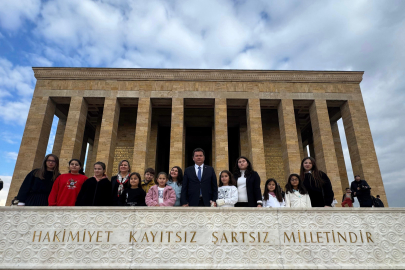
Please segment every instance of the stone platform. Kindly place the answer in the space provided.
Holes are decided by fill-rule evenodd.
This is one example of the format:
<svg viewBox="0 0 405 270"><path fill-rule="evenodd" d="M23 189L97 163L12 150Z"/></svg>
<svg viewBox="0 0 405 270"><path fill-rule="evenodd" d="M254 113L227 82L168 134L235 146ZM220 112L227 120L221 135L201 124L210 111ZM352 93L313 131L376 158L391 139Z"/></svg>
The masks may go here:
<svg viewBox="0 0 405 270"><path fill-rule="evenodd" d="M339 209L267 209L245 208L222 209L216 208L157 208L108 207L104 208L86 207L0 207L0 269L181 269L366 269L405 269L405 208Z"/></svg>

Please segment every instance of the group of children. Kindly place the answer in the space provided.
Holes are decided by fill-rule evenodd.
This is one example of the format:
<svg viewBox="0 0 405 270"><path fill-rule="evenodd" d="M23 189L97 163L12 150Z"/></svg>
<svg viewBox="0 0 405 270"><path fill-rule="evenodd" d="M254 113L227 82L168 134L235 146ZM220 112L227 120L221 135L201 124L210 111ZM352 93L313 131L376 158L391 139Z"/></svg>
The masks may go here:
<svg viewBox="0 0 405 270"><path fill-rule="evenodd" d="M171 206L180 206L180 202L183 172L180 167L172 167L169 177L165 172L161 172L156 175L154 169L148 168L145 172L143 182L140 173L132 172L128 161L124 160L120 162L117 175L109 181L106 175L106 165L102 162L94 163L94 176L88 179L83 173L81 161L73 158L69 163L69 173L59 175L54 181L48 199L48 206ZM276 180L271 178L266 181L263 196L263 207L311 207L311 200L302 180L298 174L291 174L285 187L286 191L284 195ZM229 170L224 170L219 173L218 198L216 202L216 207L234 207L238 200L238 188L233 174ZM22 192L22 188L18 197L23 199ZM28 195L31 191L25 191ZM25 183L26 186L33 185Z"/></svg>

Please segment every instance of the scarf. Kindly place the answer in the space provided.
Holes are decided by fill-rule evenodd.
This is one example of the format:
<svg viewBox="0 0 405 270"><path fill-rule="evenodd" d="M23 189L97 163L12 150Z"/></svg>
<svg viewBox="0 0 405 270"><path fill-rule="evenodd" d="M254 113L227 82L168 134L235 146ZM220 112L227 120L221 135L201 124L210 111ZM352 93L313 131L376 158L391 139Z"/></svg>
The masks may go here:
<svg viewBox="0 0 405 270"><path fill-rule="evenodd" d="M275 193L273 192L269 192L270 195L274 197L276 197Z"/></svg>
<svg viewBox="0 0 405 270"><path fill-rule="evenodd" d="M122 177L119 173L117 176L117 181L119 185L118 189L118 193L117 196L119 197L122 193L124 189L124 184L128 182L129 178L129 174L124 177Z"/></svg>

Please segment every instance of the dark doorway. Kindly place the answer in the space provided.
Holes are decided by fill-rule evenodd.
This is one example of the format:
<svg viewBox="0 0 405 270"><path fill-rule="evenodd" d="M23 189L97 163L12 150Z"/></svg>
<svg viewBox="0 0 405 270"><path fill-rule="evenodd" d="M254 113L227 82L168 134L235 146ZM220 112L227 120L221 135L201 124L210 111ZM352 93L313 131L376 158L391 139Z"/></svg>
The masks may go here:
<svg viewBox="0 0 405 270"><path fill-rule="evenodd" d="M235 126L237 127L228 127L228 152L229 166L229 170L232 172L234 166L236 162L236 160L240 155L240 130L239 126Z"/></svg>
<svg viewBox="0 0 405 270"><path fill-rule="evenodd" d="M162 126L158 125L157 141L156 158L156 162L155 166L156 174L160 172L164 172L168 173L169 166L170 146L170 134L171 130L170 126Z"/></svg>
<svg viewBox="0 0 405 270"><path fill-rule="evenodd" d="M186 167L194 165L193 156L193 150L197 148L202 148L205 152L205 160L204 164L207 165L212 166L212 158L211 160L212 152L212 127L186 127L186 133L185 156L185 165Z"/></svg>

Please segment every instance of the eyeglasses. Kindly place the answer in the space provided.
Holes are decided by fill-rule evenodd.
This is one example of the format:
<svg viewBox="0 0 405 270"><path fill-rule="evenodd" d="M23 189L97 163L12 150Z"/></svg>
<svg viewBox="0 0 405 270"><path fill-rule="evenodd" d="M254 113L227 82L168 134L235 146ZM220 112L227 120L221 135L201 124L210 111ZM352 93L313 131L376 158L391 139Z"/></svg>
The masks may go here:
<svg viewBox="0 0 405 270"><path fill-rule="evenodd" d="M56 161L54 160L48 160L45 162L56 163Z"/></svg>

